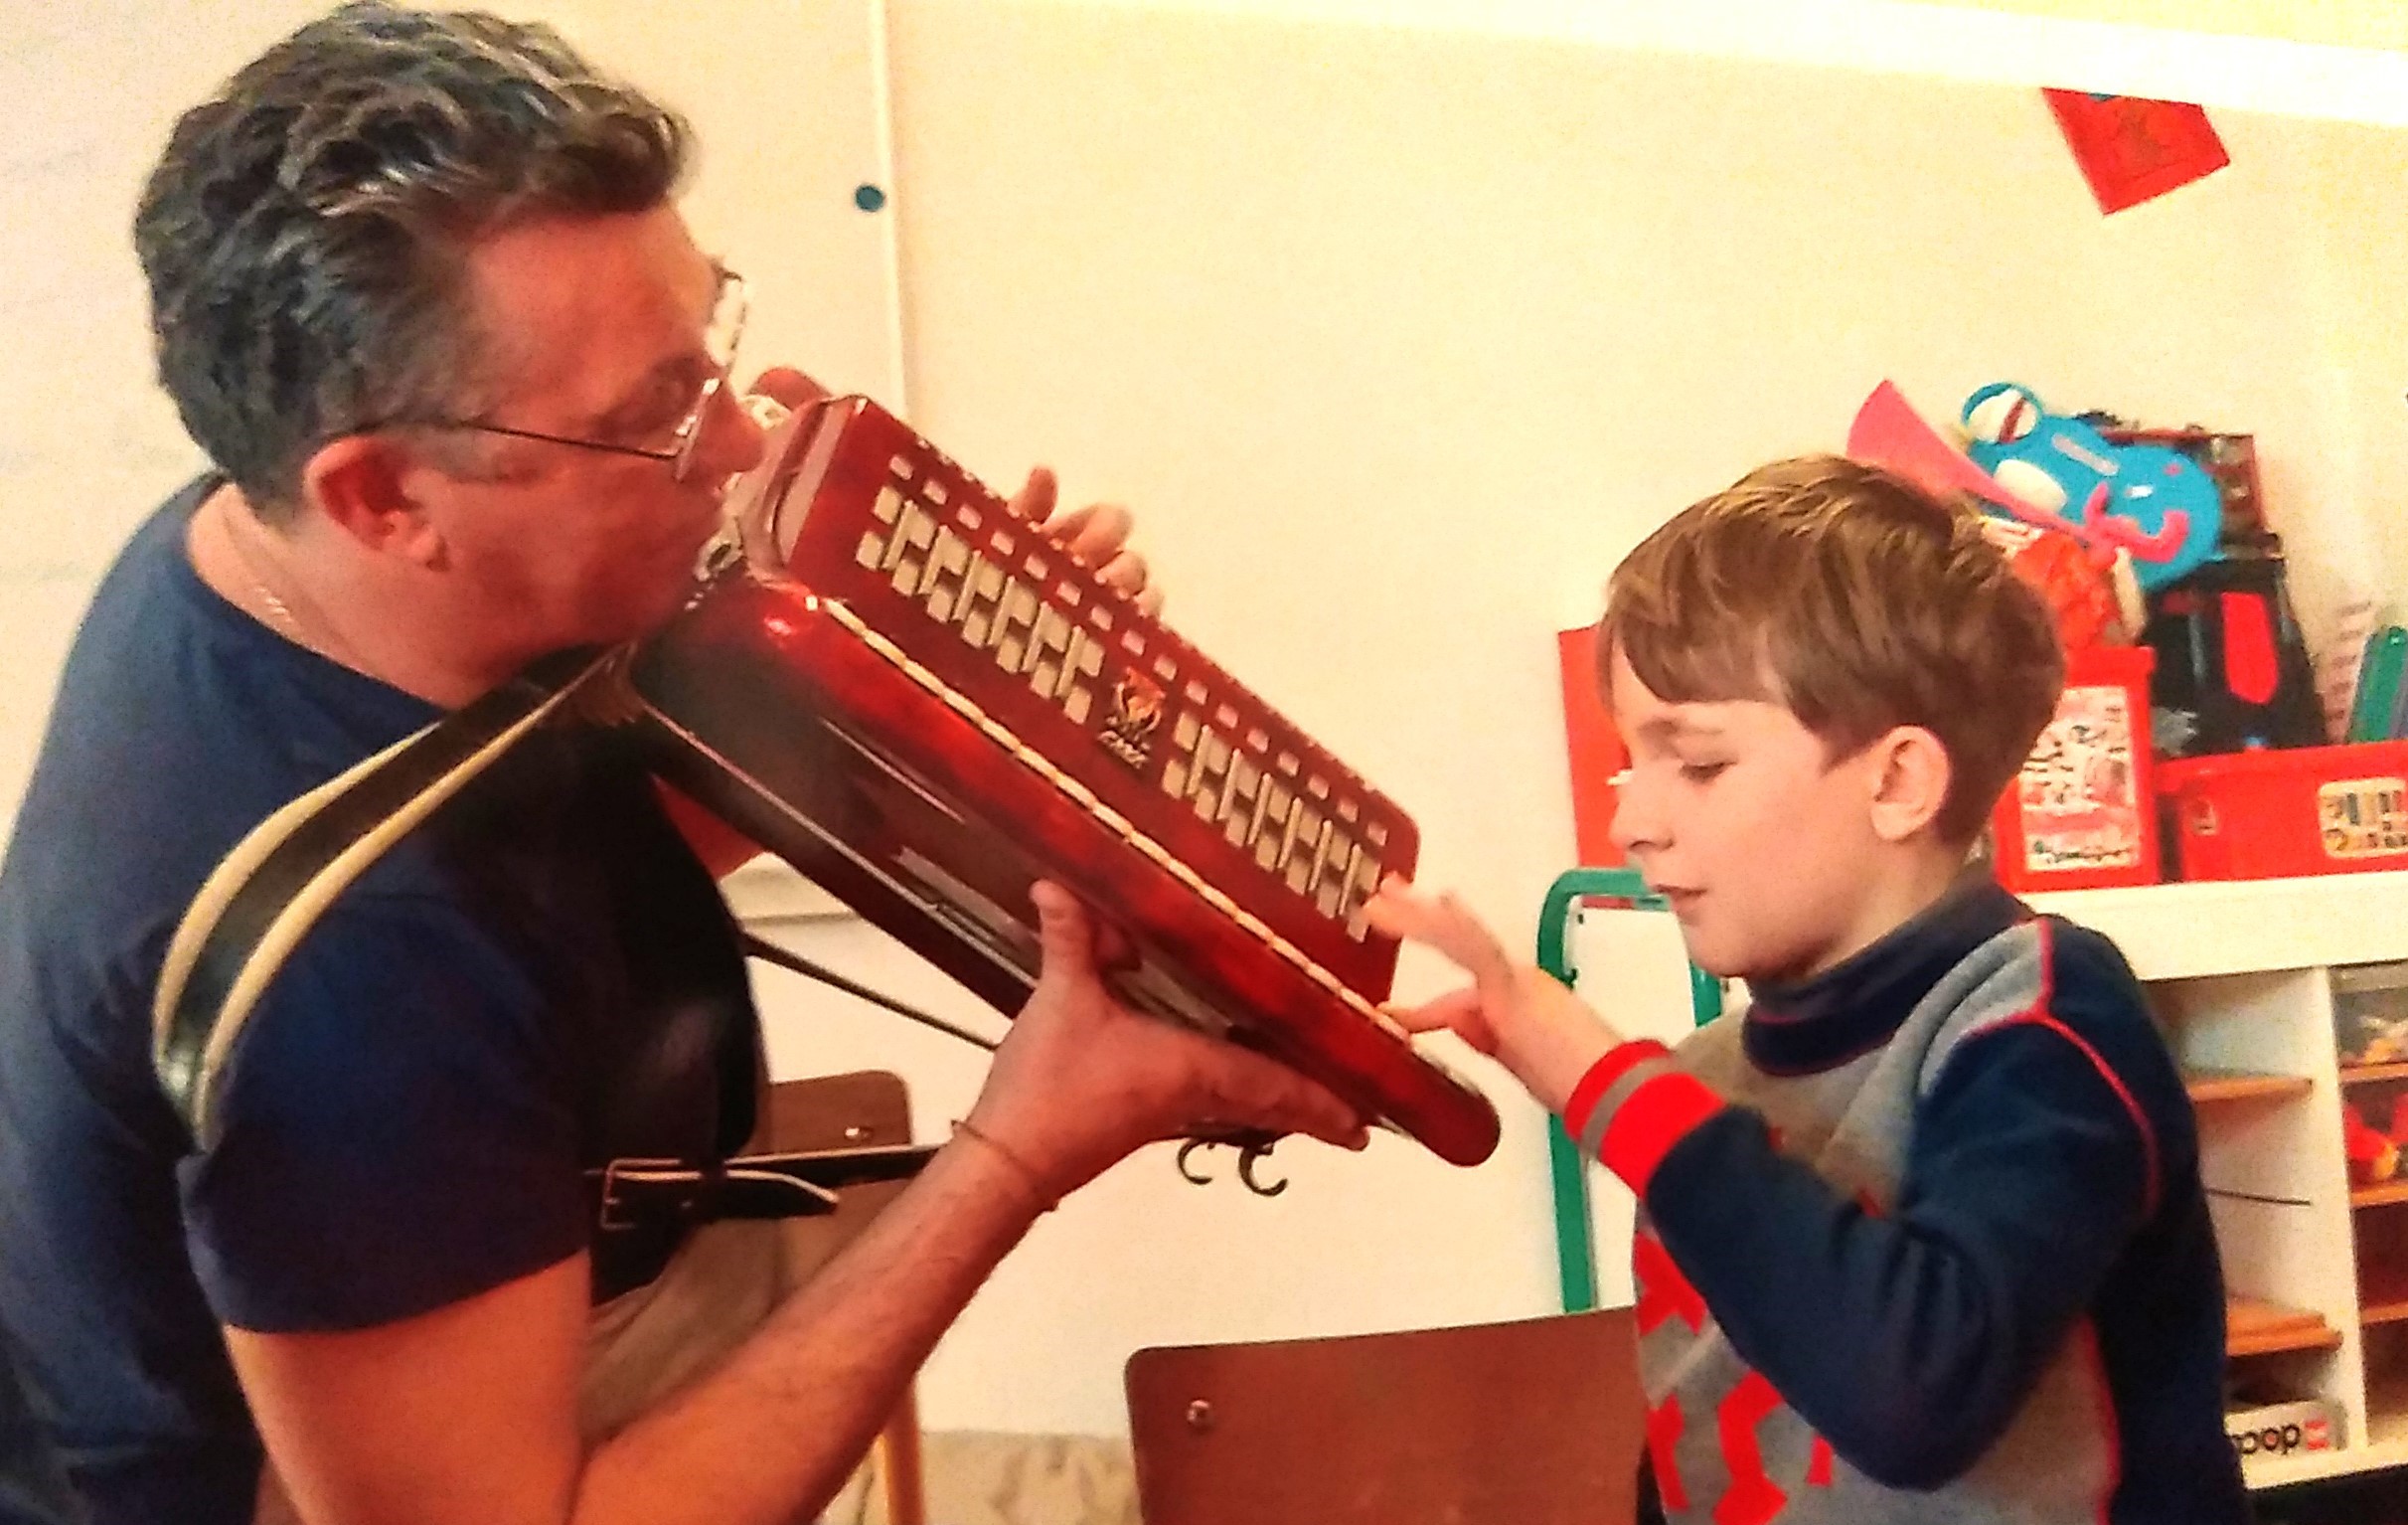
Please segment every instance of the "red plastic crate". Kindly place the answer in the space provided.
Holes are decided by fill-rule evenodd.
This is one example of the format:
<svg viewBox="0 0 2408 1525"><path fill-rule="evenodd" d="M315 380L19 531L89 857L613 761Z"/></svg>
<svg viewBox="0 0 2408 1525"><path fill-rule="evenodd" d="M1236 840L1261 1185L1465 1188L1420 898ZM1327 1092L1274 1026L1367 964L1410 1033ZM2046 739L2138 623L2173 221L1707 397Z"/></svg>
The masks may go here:
<svg viewBox="0 0 2408 1525"><path fill-rule="evenodd" d="M2018 776L2010 782L1994 813L1995 871L2002 884L2016 893L2152 884L2160 878L2159 837L2152 783L2149 683L2156 656L2149 647L2088 647L2068 653L2066 686L2057 710Z"/></svg>
<svg viewBox="0 0 2408 1525"><path fill-rule="evenodd" d="M1617 779L1630 762L1628 752L1618 735L1599 683L1597 652L1598 625L1558 631L1557 638L1578 864L1589 867L1620 866L1625 856L1611 839L1611 825L1618 803Z"/></svg>
<svg viewBox="0 0 2408 1525"><path fill-rule="evenodd" d="M2408 742L2379 742L2341 746L2264 751L2196 758L2161 763L2159 787L2167 812L2180 877L2187 880L2254 879L2408 868Z"/></svg>

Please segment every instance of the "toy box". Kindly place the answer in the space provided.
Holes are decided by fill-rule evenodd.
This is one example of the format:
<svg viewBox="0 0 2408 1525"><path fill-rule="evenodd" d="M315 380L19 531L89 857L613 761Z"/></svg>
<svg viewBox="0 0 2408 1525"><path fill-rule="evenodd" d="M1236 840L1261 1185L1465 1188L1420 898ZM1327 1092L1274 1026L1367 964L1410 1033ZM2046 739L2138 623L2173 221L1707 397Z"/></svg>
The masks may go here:
<svg viewBox="0 0 2408 1525"><path fill-rule="evenodd" d="M2343 1418L2337 1405L2323 1400L2283 1400L2253 1403L2251 1395L2238 1395L2226 1408L2225 1425L2228 1440L2240 1458L2288 1456L2334 1450L2342 1444Z"/></svg>
<svg viewBox="0 0 2408 1525"><path fill-rule="evenodd" d="M2069 652L2066 685L2056 712L2017 777L2010 782L1994 814L1995 870L2002 884L2017 893L2155 883L2160 878L2158 829L2151 785L2150 677L2155 657L2148 647L2096 647Z"/></svg>
<svg viewBox="0 0 2408 1525"><path fill-rule="evenodd" d="M2251 556L2216 559L2151 594L2143 641L2157 652L2152 691L2154 749L2160 759L2228 755L2252 750L2317 747L2329 742L2313 662L2287 591L2287 566L2279 556Z"/></svg>
<svg viewBox="0 0 2408 1525"><path fill-rule="evenodd" d="M2254 879L2408 868L2408 741L2264 751L2165 762L2158 768L2158 786L2167 811L2178 877L2187 880Z"/></svg>

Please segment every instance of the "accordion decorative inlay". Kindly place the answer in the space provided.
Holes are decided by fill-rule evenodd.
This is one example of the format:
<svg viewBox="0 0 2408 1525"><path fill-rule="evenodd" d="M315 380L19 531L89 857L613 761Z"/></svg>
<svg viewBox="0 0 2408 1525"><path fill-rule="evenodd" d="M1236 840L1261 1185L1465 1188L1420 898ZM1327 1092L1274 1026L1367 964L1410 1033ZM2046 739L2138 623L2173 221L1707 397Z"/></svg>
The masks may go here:
<svg viewBox="0 0 2408 1525"><path fill-rule="evenodd" d="M818 403L783 423L729 500L740 552L708 579L692 607L640 653L631 676L660 739L660 770L849 905L1008 1014L1024 1004L1039 967L1030 883L1049 877L1078 894L1130 948L1105 977L1129 1006L1188 1023L1280 1059L1458 1164L1486 1158L1499 1136L1495 1111L1478 1092L1418 1054L1377 1007L1392 982L1396 943L1367 930L1361 910L1385 873L1412 873L1419 834L1399 807L888 413L861 398Z"/></svg>

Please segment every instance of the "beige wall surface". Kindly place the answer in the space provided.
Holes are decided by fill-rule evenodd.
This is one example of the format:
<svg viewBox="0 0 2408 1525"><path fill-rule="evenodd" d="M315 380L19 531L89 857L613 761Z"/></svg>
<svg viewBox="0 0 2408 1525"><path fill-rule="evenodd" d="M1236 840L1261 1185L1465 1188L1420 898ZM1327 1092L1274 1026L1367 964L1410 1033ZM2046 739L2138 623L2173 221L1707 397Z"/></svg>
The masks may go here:
<svg viewBox="0 0 2408 1525"><path fill-rule="evenodd" d="M1526 944L1540 892L1571 851L1550 632L1589 617L1611 563L1666 515L1771 455L1839 446L1857 402L1888 377L1937 421L1982 382L2019 379L2055 405L2256 432L2313 620L2349 595L2407 593L2404 269L2408 139L2395 130L2218 110L2233 168L2116 219L2100 218L2032 88L1434 28L1297 20L1238 9L995 0L892 0L889 9L904 369L921 428L995 482L1048 460L1073 495L1131 502L1179 628L1418 814L1428 880L1459 887ZM1543 1311L1554 1296L1541 1120L1496 1073L1465 1057L1509 1116L1498 1161L1460 1172L1386 1137L1362 1158L1284 1146L1294 1188L1274 1202L1183 1187L1153 1150L1046 1219L941 1348L921 1391L936 1428L1118 1432L1118 1363L1141 1344L1433 1324ZM0 67L32 126L7 142L10 364L0 368L1 798L15 798L71 620L108 549L194 459L149 384L126 221L137 180L174 110L311 6L277 0L157 6L94 0L70 20L33 5ZM763 278L761 361L782 354L881 386L888 336L877 252L824 267L804 252L875 231L825 216L797 146L841 137L840 169L877 160L854 97L799 84L826 58L825 4L747 0L664 10L587 0L543 11L706 119L697 217ZM781 1071L885 1064L913 1079L923 1133L966 1105L982 1062L936 1038L843 1015L772 973L762 987ZM848 967L993 1028L962 995L852 922L781 929ZM1403 989L1428 994L1444 973L1410 959Z"/></svg>
<svg viewBox="0 0 2408 1525"><path fill-rule="evenodd" d="M976 468L1006 478L1037 454L1062 467L1069 490L1133 502L1183 630L1420 814L1428 880L1461 887L1521 939L1570 845L1549 632L1588 617L1613 560L1670 512L1772 455L1840 446L1856 404L1886 376L1939 421L1984 381L2020 379L2059 407L2256 431L2310 615L2398 579L2379 525L2397 516L2399 325L2382 314L2381 254L2400 235L2398 133L2221 112L2235 167L2158 203L2102 220L2035 89L1575 47L1525 39L1108 7L924 0L895 9L893 58L908 364L921 425ZM1279 1204L1190 1205L1130 1169L1106 1183L1115 1207L1050 1225L954 1342L965 1351L1095 1352L1142 1343L1537 1312L1553 1293L1537 1120L1498 1083L1511 1125L1498 1162L1465 1174L1383 1140L1365 1161L1331 1161ZM1082 1427L1112 1419L1109 1389L1065 1363L1052 1402ZM1005 1332L1006 1298L1057 1285L1076 1309ZM1408 961L1406 989L1434 989L1438 971Z"/></svg>

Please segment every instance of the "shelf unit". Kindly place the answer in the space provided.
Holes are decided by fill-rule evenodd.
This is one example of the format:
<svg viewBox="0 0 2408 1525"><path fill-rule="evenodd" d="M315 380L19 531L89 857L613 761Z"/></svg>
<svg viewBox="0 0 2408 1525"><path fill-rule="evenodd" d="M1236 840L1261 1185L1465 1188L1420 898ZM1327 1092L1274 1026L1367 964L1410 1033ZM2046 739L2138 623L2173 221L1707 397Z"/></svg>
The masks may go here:
<svg viewBox="0 0 2408 1525"><path fill-rule="evenodd" d="M2343 1146L2343 1106L2380 1101L2385 1089L2408 1097L2408 1063L2343 1067L2335 1047L2335 995L2358 981L2360 967L2408 960L2408 871L2285 880L2182 884L2033 895L2030 903L2111 935L2146 984L2152 1006L2184 1073L2198 1115L2202 1167L2229 1288L2234 1370L2329 1403L2341 1415L2342 1443L2331 1451L2245 1459L2245 1476L2259 1488L2408 1463L2408 1179L2352 1187Z"/></svg>

